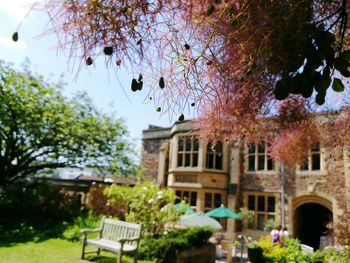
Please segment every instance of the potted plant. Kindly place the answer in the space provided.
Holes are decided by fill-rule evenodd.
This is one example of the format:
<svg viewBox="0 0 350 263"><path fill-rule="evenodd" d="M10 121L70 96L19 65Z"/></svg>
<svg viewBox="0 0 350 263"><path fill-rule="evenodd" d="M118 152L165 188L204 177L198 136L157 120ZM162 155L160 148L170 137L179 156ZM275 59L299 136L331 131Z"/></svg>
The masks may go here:
<svg viewBox="0 0 350 263"><path fill-rule="evenodd" d="M264 263L265 261L263 255L263 251L261 247L259 245L257 241L252 241L247 245L248 255L249 261L252 263Z"/></svg>

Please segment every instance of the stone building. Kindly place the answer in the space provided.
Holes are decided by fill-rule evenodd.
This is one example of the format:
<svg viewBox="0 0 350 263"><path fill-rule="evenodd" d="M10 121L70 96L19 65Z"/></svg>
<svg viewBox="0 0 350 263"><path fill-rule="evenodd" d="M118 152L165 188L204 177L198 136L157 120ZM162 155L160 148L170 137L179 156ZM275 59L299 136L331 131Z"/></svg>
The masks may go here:
<svg viewBox="0 0 350 263"><path fill-rule="evenodd" d="M227 219L226 235L232 236L240 231L255 238L269 233L263 231L269 222L286 225L291 235L300 239L302 243L312 246L316 249L330 241L332 236L332 225L343 212L350 200L350 162L348 153L336 148L332 149L325 149L321 145L310 149L308 159L305 164L281 173L280 164L273 162L268 155L266 142L258 142L251 144L230 145L225 142L220 142L214 145L198 135L198 131L191 122L177 122L172 127L166 128L152 126L143 131L142 152L142 162L144 166L144 172L161 185L172 188L180 199L186 199L190 205L198 211L206 212L222 204L235 211L242 207L246 207L254 212L254 218L244 227L239 220ZM284 193L284 200L281 200L282 193Z"/></svg>

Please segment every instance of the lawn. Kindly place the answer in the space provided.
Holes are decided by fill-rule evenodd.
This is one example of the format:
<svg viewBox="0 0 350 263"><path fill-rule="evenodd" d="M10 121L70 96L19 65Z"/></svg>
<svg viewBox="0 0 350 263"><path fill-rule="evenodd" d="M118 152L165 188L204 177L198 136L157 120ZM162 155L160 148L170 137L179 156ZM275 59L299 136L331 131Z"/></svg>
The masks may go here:
<svg viewBox="0 0 350 263"><path fill-rule="evenodd" d="M0 243L0 263L10 263L14 262L33 263L77 263L90 262L88 260L99 263L116 263L116 257L114 254L107 252L102 252L101 256L97 257L96 254L87 254L87 260L81 260L81 242L71 242L61 239L46 239L48 240L37 242L15 243ZM127 263L132 262L132 258L123 255L123 263ZM151 261L137 261L141 263L151 263ZM94 250L93 246L90 250Z"/></svg>

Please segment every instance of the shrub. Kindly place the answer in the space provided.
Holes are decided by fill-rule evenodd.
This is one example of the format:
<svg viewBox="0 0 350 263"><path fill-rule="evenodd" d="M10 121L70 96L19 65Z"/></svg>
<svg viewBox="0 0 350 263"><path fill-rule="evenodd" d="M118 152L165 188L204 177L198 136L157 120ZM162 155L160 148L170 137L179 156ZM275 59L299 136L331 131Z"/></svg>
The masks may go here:
<svg viewBox="0 0 350 263"><path fill-rule="evenodd" d="M88 213L88 214L80 216L74 219L74 220L73 224L69 225L64 232L63 235L64 238L70 241L79 241L81 237L81 232L80 234L81 229L85 228L89 228L91 229L96 228L100 226L101 216L97 216L95 215L91 212Z"/></svg>
<svg viewBox="0 0 350 263"><path fill-rule="evenodd" d="M177 221L178 217L178 213L171 207L177 197L171 189L165 188L161 188L150 182L145 182L133 187L113 185L106 188L104 192L108 198L108 200L112 205L115 204L124 205L126 208L126 221L138 223L142 223L145 234L156 235L161 234L167 223Z"/></svg>
<svg viewBox="0 0 350 263"><path fill-rule="evenodd" d="M99 185L95 185L90 188L88 196L89 196L88 200L89 208L95 215L103 215L115 217L119 218L121 220L125 220L126 211L127 207L124 203L114 202L110 202L108 198L104 193L106 187L104 186Z"/></svg>
<svg viewBox="0 0 350 263"><path fill-rule="evenodd" d="M292 262L305 263L309 262L308 256L304 254L301 248L298 240L290 238L286 239L286 247L280 247L278 244L272 247L271 236L263 236L259 241L259 245L263 250L263 254L266 262L277 263L285 263Z"/></svg>
<svg viewBox="0 0 350 263"><path fill-rule="evenodd" d="M350 259L346 252L347 251L337 251L336 249L332 248L328 248L326 249L321 251L317 251L308 255L309 261L311 263L350 263Z"/></svg>
<svg viewBox="0 0 350 263"><path fill-rule="evenodd" d="M9 235L14 231L18 234L31 236L37 233L42 236L57 236L62 232L66 224L72 222L74 218L82 214L83 210L78 196L68 194L63 192L49 184L44 182L32 181L19 181L0 192L0 227L7 231Z"/></svg>
<svg viewBox="0 0 350 263"><path fill-rule="evenodd" d="M141 259L156 260L160 263L171 262L174 258L174 254L177 251L182 251L190 249L197 247L201 247L208 244L208 240L212 234L212 230L209 228L205 228L193 227L195 228L179 229L173 229L166 231L160 236L148 236L141 240L139 251L139 255Z"/></svg>

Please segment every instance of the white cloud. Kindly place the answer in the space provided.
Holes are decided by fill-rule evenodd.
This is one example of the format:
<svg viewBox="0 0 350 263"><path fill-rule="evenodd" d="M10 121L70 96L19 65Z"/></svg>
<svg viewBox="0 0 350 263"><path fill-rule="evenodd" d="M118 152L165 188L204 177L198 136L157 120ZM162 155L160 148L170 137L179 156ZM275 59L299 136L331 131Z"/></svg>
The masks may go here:
<svg viewBox="0 0 350 263"><path fill-rule="evenodd" d="M21 40L14 42L11 38L0 36L0 46L3 46L7 48L20 49L26 49L27 47L27 43Z"/></svg>
<svg viewBox="0 0 350 263"><path fill-rule="evenodd" d="M37 0L0 0L0 10L4 11L16 19L18 22L23 20L23 19L26 15L30 9L32 5L36 2L40 2Z"/></svg>

